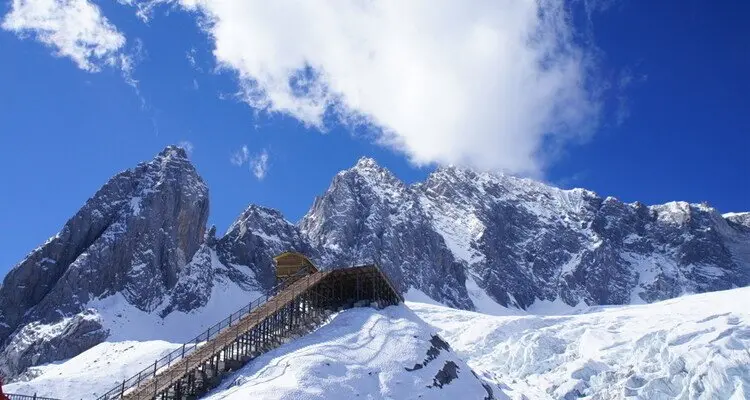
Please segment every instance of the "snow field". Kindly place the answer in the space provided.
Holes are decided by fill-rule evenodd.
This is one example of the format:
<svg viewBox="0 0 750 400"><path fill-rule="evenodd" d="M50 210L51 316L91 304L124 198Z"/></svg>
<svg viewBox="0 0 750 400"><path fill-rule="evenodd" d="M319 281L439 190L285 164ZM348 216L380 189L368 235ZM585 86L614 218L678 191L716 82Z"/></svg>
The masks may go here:
<svg viewBox="0 0 750 400"><path fill-rule="evenodd" d="M449 398L485 399L489 389L497 399L507 399L496 385L487 384L478 378L465 363L434 334L435 329L426 324L405 306L394 306L378 311L369 307L346 310L332 317L328 323L314 332L282 346L253 360L241 370L226 378L220 387L209 394L208 399L353 399L392 399ZM29 381L7 385L8 392L68 399L93 399L111 389L116 383L137 373L181 345L160 341L105 342L69 360L33 368L37 377ZM453 375L445 380L439 377Z"/></svg>
<svg viewBox="0 0 750 400"><path fill-rule="evenodd" d="M261 356L229 378L206 399L213 400L229 400L253 398L268 399L426 399L434 398L457 399L484 399L488 393L482 382L453 351L435 347L432 342L434 329L425 324L410 310L403 306L393 306L380 311L367 308L357 308L341 312L326 325L312 333ZM456 378L445 384L439 384L435 377L451 363L458 367ZM497 399L506 398L495 385L489 388Z"/></svg>
<svg viewBox="0 0 750 400"><path fill-rule="evenodd" d="M750 287L689 296L651 304L609 307L567 308L568 315L534 315L511 309L504 315L489 315L415 302L380 310L357 308L341 312L316 331L262 355L231 376L206 398L213 400L249 398L270 399L484 399L490 389L497 399L569 399L573 398L608 399L750 399ZM34 380L7 385L7 392L91 400L180 345L161 341L125 341L103 343L70 360L33 368ZM558 307L539 304L538 311L566 312ZM451 345L448 350L434 333ZM419 298L419 292L411 292L410 299Z"/></svg>
<svg viewBox="0 0 750 400"><path fill-rule="evenodd" d="M687 296L654 304L612 307L593 307L565 316L493 316L442 307L434 304L406 303L424 320L437 328L440 334L473 369L485 378L508 386L507 392L512 398L562 399L583 397L601 399L750 399L750 287L726 291Z"/></svg>
<svg viewBox="0 0 750 400"><path fill-rule="evenodd" d="M12 383L4 386L4 391L8 393L34 395L63 399L94 399L113 388L115 384L136 374L153 363L156 359L160 358L181 345L160 341L150 341L144 342L127 341L123 342L104 342L68 360L30 368L32 374L37 375L32 381Z"/></svg>

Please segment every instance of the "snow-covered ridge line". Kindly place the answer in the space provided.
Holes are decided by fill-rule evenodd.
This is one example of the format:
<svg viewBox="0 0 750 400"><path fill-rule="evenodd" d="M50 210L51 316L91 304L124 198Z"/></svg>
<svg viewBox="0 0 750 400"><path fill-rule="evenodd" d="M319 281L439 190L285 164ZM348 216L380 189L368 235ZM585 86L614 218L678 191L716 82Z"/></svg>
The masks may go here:
<svg viewBox="0 0 750 400"><path fill-rule="evenodd" d="M708 206L676 202L653 206L630 204L583 189L564 190L531 180L452 167L436 169L425 181L408 186L372 159L363 158L353 167L336 175L299 224L290 223L277 210L250 205L222 236L205 226L208 215L208 188L182 150L170 146L152 160L112 177L58 233L9 273L0 292L0 339L12 340L13 333L34 321L46 325L77 316L92 307L102 318L100 322L78 318L97 340L62 335L52 341L40 337L17 353L0 355L0 368L52 361L74 355L109 336L110 340L183 339L177 326L194 327L206 323L205 317L235 300L217 301L216 296L245 296L269 289L275 281L272 257L286 250L300 250L324 268L374 262L379 264L402 293L415 289L431 299L460 309L505 310L510 307L532 311L540 305L569 306L652 302L689 293L712 291L750 284L750 218L742 220L743 213L724 217ZM128 328L132 324L154 327L139 333Z"/></svg>

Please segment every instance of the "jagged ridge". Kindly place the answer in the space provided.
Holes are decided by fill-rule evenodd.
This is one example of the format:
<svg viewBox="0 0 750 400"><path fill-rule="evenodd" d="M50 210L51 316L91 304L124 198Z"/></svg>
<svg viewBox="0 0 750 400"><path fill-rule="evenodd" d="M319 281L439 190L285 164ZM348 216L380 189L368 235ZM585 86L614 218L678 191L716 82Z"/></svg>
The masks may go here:
<svg viewBox="0 0 750 400"><path fill-rule="evenodd" d="M213 228L205 232L208 209L208 189L181 148L169 146L153 160L116 175L96 193L56 236L34 251L8 274L0 291L0 339L5 343L0 366L7 375L15 375L32 365L70 357L110 337L120 340L151 338L177 340L215 321L217 311L244 305L273 284L272 257L285 250L301 250L323 265L333 267L376 261L398 285L401 291L425 295L450 306L466 309L483 308L488 303L525 308L539 301L561 301L568 304L619 304L656 301L689 292L705 292L750 284L750 225L746 214L721 215L709 206L675 202L651 207L638 203L628 204L581 189L563 190L530 180L451 167L438 169L424 182L408 186L370 158L362 158L353 168L337 173L328 189L296 226L276 210L250 205L218 239ZM147 320L137 333L126 330L127 325Z"/></svg>

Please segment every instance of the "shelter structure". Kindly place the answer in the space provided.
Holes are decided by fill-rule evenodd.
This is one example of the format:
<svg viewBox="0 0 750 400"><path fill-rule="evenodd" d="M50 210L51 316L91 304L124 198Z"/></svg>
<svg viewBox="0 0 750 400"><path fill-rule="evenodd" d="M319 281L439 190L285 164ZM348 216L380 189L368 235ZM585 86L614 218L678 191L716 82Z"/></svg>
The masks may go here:
<svg viewBox="0 0 750 400"><path fill-rule="evenodd" d="M220 384L222 379L257 357L317 328L333 313L347 308L367 306L379 308L401 303L405 300L390 280L377 265L364 265L321 271L304 255L294 252L286 252L274 258L279 283L267 294L247 305L131 377L118 383L109 391L100 396L97 400L193 400L201 397Z"/></svg>
<svg viewBox="0 0 750 400"><path fill-rule="evenodd" d="M276 273L277 283L285 282L287 284L294 283L292 278L301 276L300 272L304 271L308 274L318 272L318 268L304 255L300 253L292 251L287 251L273 258L276 265Z"/></svg>

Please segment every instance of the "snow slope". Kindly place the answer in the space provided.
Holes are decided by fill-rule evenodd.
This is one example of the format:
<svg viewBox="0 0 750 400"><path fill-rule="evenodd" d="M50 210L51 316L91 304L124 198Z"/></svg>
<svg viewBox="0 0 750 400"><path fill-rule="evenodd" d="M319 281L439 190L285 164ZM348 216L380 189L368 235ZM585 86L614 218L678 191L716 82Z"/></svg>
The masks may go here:
<svg viewBox="0 0 750 400"><path fill-rule="evenodd" d="M208 398L212 400L251 398L268 399L484 399L490 389L495 399L542 399L749 399L750 391L750 287L688 296L651 304L580 308L567 307L568 315L533 315L510 309L507 315L490 315L415 302L380 310L357 308L340 312L321 328L260 357L226 379ZM160 341L103 343L67 361L33 368L36 379L7 386L9 392L89 399L110 388L114 382L139 370L178 345ZM539 312L565 312L561 304L537 304ZM411 298L425 295L414 291Z"/></svg>
<svg viewBox="0 0 750 400"><path fill-rule="evenodd" d="M249 397L260 399L398 399L433 398L507 399L498 386L482 381L435 333L435 329L426 324L405 306L395 306L384 309L358 308L340 312L325 325L312 333L261 356L224 381L222 385L209 395L208 399L245 399ZM33 367L31 372L37 377L29 381L6 385L6 392L69 399L93 399L110 389L119 381L138 372L179 345L161 341L126 341L102 343L75 357L63 362Z"/></svg>
<svg viewBox="0 0 750 400"><path fill-rule="evenodd" d="M439 333L470 366L485 379L509 385L507 392L512 398L557 399L585 397L595 399L750 399L750 287L682 297L653 304L609 307L593 307L565 316L493 316L438 306L433 304L407 303L417 315L438 329Z"/></svg>
<svg viewBox="0 0 750 400"><path fill-rule="evenodd" d="M410 310L403 306L394 306L378 311L368 308L360 308L343 311L334 317L331 322L313 333L285 345L254 360L207 397L211 400L236 400L249 398L268 399L415 399L420 398L463 399L508 398L494 385L489 385L477 378L466 364L438 337L433 335L434 330L422 321ZM448 377L454 371L458 374L454 379Z"/></svg>
<svg viewBox="0 0 750 400"><path fill-rule="evenodd" d="M188 312L176 311L162 317L155 313L144 312L131 305L120 293L101 299L97 299L89 303L89 307L96 309L102 320L102 325L111 332L107 340L111 342L128 341L142 341L163 340L175 343L183 343L191 340L199 334L236 311L262 296L260 292L245 289L224 277L217 276L212 285L207 303L202 307Z"/></svg>
<svg viewBox="0 0 750 400"><path fill-rule="evenodd" d="M127 341L114 343L108 342L102 343L86 351L71 359L60 362L31 367L27 373L38 376L31 381L14 383L3 386L4 391L8 393L34 395L63 399L94 399L111 389L117 381L121 381L139 372L159 358L180 346L162 341L153 341L143 342Z"/></svg>

